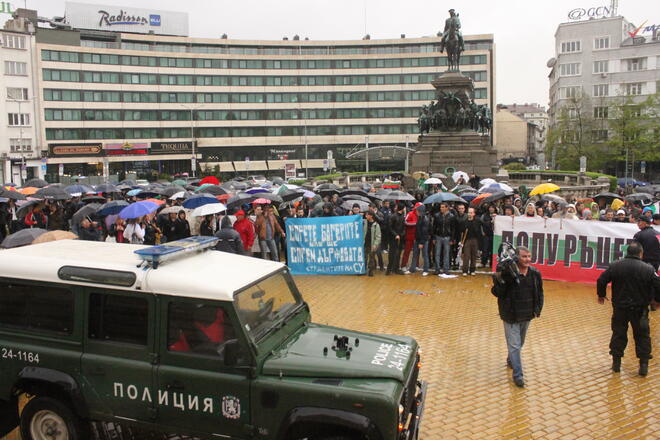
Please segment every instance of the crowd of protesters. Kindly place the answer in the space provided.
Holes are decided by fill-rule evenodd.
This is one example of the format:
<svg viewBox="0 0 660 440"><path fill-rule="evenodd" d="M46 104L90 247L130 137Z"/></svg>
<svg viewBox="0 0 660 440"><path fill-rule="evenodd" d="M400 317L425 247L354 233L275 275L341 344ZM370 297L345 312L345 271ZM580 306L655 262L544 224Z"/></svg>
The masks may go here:
<svg viewBox="0 0 660 440"><path fill-rule="evenodd" d="M570 197L564 201L548 200L541 197L526 198L516 193L506 195L491 203L444 202L424 204L425 198L440 190L433 185L423 190L412 190L410 200L391 200L370 196L367 203L342 198L336 190L322 192L312 197L301 197L281 205L245 203L218 214L194 217L182 205L184 198L162 197L157 211L142 217L125 220L116 215L102 217L91 214L76 218L76 213L86 205L89 195L74 196L66 201L45 201L31 205L28 212L20 217L16 201L10 199L0 203L0 238L24 228L40 228L50 230L71 230L84 240L154 245L173 241L194 235L215 236L219 238L217 248L224 251L276 260L286 260L286 218L363 215L364 221L365 251L368 275L372 277L377 269L389 274L410 274L420 271L424 277L432 272L443 277L449 276L451 270L460 270L464 276L474 275L478 267L492 268L494 221L497 216L515 216L593 221L627 222L636 223L641 218L651 224L660 225L660 214L654 214L653 209L640 203L606 198L580 200ZM128 196L127 191L93 194L95 201L124 200L131 203L139 200L139 196ZM476 188L478 182L469 181Z"/></svg>

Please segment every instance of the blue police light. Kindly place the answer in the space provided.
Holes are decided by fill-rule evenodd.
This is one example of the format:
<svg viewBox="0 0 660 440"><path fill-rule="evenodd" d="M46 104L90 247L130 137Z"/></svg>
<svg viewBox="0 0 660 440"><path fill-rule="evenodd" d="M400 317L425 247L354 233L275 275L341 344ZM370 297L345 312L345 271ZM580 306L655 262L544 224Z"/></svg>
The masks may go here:
<svg viewBox="0 0 660 440"><path fill-rule="evenodd" d="M148 263L156 270L158 265L163 262L189 253L202 251L215 246L219 239L215 237L203 236L192 236L187 238L134 251L143 261Z"/></svg>

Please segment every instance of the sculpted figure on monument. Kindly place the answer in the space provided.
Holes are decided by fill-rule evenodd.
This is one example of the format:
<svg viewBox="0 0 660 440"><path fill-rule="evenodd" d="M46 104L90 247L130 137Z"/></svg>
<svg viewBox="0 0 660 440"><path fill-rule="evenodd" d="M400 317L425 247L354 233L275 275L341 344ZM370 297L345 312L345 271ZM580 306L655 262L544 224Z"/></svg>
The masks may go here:
<svg viewBox="0 0 660 440"><path fill-rule="evenodd" d="M446 47L448 60L448 71L459 71L460 57L461 52L464 51L464 42L462 34L460 30L461 24L459 17L453 8L449 10L450 17L445 21L445 25L440 44L440 52L443 52Z"/></svg>
<svg viewBox="0 0 660 440"><path fill-rule="evenodd" d="M424 134L424 132L428 133L431 127L430 126L430 118L431 120L429 113L428 106L424 105L421 112L420 116L418 119L418 125L420 132L420 134Z"/></svg>

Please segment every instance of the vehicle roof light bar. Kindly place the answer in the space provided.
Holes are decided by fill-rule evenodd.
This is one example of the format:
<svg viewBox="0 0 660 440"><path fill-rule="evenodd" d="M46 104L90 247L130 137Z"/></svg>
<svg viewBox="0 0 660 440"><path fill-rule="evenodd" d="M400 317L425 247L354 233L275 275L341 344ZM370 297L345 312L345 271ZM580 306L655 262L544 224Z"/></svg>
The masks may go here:
<svg viewBox="0 0 660 440"><path fill-rule="evenodd" d="M154 269L157 269L160 263L192 253L199 252L214 247L219 240L218 238L206 236L192 236L187 238L174 241L168 243L134 251L140 258Z"/></svg>

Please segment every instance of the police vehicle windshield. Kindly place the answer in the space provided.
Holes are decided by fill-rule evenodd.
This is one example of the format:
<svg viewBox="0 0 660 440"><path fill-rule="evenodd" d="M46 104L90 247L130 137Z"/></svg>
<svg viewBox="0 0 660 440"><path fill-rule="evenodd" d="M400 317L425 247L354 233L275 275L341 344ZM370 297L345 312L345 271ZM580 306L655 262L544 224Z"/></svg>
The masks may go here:
<svg viewBox="0 0 660 440"><path fill-rule="evenodd" d="M235 306L241 323L254 342L258 342L269 334L283 326L289 318L293 316L302 308L303 302L299 295L294 294L283 272L279 272L241 291L235 295Z"/></svg>

